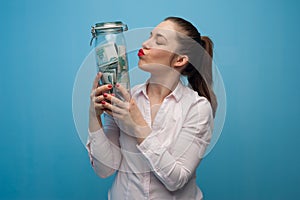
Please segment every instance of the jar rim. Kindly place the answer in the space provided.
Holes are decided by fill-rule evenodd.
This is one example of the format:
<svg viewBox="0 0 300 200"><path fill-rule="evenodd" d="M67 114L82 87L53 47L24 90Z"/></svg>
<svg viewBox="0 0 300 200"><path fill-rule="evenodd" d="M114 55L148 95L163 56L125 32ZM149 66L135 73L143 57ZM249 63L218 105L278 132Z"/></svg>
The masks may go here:
<svg viewBox="0 0 300 200"><path fill-rule="evenodd" d="M114 22L106 22L96 23L94 27L93 25L91 30L92 36L92 38L90 42L90 46L92 45L93 39L97 37L98 35L109 34L115 34L123 32L123 31L127 31L128 29L127 25L123 23L120 21L116 21Z"/></svg>
<svg viewBox="0 0 300 200"><path fill-rule="evenodd" d="M98 30L102 31L100 30L115 29L121 29L122 31L126 31L127 29L127 25L122 23L121 21L116 21L114 22L106 22L96 23L94 29L95 27L96 32Z"/></svg>

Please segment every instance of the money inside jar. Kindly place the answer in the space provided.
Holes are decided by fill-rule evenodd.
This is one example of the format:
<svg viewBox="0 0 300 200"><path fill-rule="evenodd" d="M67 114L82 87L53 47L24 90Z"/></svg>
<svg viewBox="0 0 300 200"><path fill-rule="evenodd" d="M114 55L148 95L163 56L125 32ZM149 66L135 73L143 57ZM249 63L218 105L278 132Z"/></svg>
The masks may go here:
<svg viewBox="0 0 300 200"><path fill-rule="evenodd" d="M95 38L95 52L97 68L97 71L102 73L101 81L100 79L99 83L100 85L107 84L112 84L113 86L117 83L121 84L124 87L129 91L130 87L129 77L128 70L128 64L126 50L126 44L125 39L122 32L127 30L127 25L120 22L105 22L103 23L98 23L92 27L92 37L90 44L90 46ZM116 92L114 87L108 93L114 93L119 96L117 90Z"/></svg>
<svg viewBox="0 0 300 200"><path fill-rule="evenodd" d="M119 66L118 61L119 60L118 55L116 43L110 42L96 47L96 59L98 68L98 72L102 72L101 84L110 84L115 85L117 81L118 67ZM111 88L111 93L113 92Z"/></svg>

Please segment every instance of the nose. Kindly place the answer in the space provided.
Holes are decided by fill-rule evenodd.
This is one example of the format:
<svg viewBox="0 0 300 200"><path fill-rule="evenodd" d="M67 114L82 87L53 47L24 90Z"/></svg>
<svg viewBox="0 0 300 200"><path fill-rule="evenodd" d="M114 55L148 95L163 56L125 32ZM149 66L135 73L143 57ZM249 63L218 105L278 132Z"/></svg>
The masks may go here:
<svg viewBox="0 0 300 200"><path fill-rule="evenodd" d="M149 43L150 39L148 39L142 43L142 48L145 49L149 49L150 47L150 41Z"/></svg>

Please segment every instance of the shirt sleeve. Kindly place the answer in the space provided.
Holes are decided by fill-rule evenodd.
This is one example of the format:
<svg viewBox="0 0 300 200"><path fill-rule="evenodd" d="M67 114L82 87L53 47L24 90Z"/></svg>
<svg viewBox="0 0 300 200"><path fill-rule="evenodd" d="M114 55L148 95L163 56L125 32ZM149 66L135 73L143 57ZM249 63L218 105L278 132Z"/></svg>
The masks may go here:
<svg viewBox="0 0 300 200"><path fill-rule="evenodd" d="M191 106L179 135L177 139L171 144L174 151L170 152L169 148L162 145L162 143L157 136L157 134L152 132L140 145L136 146L144 156L156 176L166 187L169 191L175 191L183 187L191 178L200 162L201 159L205 152L206 148L210 141L213 127L213 119L211 107L208 101L205 98L205 101L201 101Z"/></svg>
<svg viewBox="0 0 300 200"><path fill-rule="evenodd" d="M91 163L96 174L103 178L107 177L113 174L115 170L119 168L120 164L122 158L120 150L119 137L119 128L115 123L113 118L106 114L104 114L103 129L99 129L98 131L94 132L89 131L88 140L86 145L89 155Z"/></svg>

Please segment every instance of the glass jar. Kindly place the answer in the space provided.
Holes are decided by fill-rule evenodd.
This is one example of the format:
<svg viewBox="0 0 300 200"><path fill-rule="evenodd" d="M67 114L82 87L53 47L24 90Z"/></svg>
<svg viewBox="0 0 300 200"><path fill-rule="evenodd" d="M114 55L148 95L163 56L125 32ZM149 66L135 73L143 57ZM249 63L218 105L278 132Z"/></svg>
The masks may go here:
<svg viewBox="0 0 300 200"><path fill-rule="evenodd" d="M93 26L91 31L92 35L92 38L89 45L92 45L94 39L94 49L97 67L97 72L102 72L102 77L98 84L112 84L113 88L108 92L117 94L114 87L116 83L119 83L129 91L130 87L129 77L128 70L128 62L126 50L126 44L123 32L128 30L127 25L119 21L114 22L108 22L98 23Z"/></svg>

